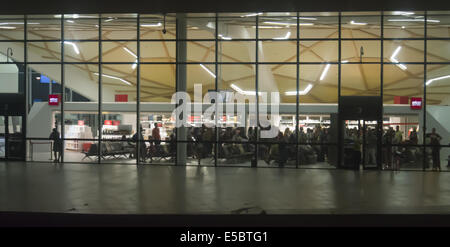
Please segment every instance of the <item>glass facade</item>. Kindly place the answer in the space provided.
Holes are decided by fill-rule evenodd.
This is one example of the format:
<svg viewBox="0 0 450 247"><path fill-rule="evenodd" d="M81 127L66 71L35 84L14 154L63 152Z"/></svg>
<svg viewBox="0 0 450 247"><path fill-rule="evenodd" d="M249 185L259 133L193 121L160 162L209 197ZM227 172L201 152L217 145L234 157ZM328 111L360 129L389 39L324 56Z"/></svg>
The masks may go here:
<svg viewBox="0 0 450 247"><path fill-rule="evenodd" d="M17 86L1 86L0 93L20 94L22 88L26 101L26 134L27 160L42 161L53 160L54 143L47 140L54 127L61 137L62 162L165 164L225 166L294 167L334 168L359 158L361 166L388 169L431 169L439 163L444 171L449 157L450 123L450 39L448 28L450 12L389 12L269 13L170 13L165 15L151 14L88 14L0 16L0 76L14 82L17 74ZM380 96L384 113L377 119L341 119L338 110L342 96ZM178 119L171 114L177 105L171 103L175 92L186 92L194 109L197 96L193 93L201 86L201 114L185 115L188 127L176 128ZM206 113L212 98L202 98L208 92L218 92L229 105L228 93L245 95L245 104L232 106L238 110L231 114L216 108L210 119ZM261 134L269 120L279 129L274 138L264 138ZM279 116L263 113L274 104L279 105ZM260 93L279 92L279 101ZM48 105L52 96L60 98L58 105ZM350 150L347 156L343 143Z"/></svg>

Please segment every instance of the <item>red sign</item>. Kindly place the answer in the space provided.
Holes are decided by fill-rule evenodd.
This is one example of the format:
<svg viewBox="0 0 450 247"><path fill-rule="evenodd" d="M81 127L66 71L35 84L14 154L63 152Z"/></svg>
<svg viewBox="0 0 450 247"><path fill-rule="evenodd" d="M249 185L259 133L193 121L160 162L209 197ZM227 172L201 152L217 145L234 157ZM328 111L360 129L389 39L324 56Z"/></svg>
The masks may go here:
<svg viewBox="0 0 450 247"><path fill-rule="evenodd" d="M112 125L116 126L120 125L120 121L117 120L113 120L112 123Z"/></svg>
<svg viewBox="0 0 450 247"><path fill-rule="evenodd" d="M394 96L394 104L408 104L409 98L408 96Z"/></svg>
<svg viewBox="0 0 450 247"><path fill-rule="evenodd" d="M411 109L422 109L422 98L411 97L410 105Z"/></svg>
<svg viewBox="0 0 450 247"><path fill-rule="evenodd" d="M58 106L60 101L60 95L54 94L50 94L49 97L48 104L54 106Z"/></svg>
<svg viewBox="0 0 450 247"><path fill-rule="evenodd" d="M128 102L128 95L124 94L125 95L120 94L116 94L115 97L115 102Z"/></svg>
<svg viewBox="0 0 450 247"><path fill-rule="evenodd" d="M112 120L105 120L104 123L104 125L112 125Z"/></svg>
<svg viewBox="0 0 450 247"><path fill-rule="evenodd" d="M80 126L84 126L84 121L82 120L78 120L78 125Z"/></svg>
<svg viewBox="0 0 450 247"><path fill-rule="evenodd" d="M189 122L200 122L200 116L189 116Z"/></svg>
<svg viewBox="0 0 450 247"><path fill-rule="evenodd" d="M227 116L222 116L222 121L225 122L227 121Z"/></svg>

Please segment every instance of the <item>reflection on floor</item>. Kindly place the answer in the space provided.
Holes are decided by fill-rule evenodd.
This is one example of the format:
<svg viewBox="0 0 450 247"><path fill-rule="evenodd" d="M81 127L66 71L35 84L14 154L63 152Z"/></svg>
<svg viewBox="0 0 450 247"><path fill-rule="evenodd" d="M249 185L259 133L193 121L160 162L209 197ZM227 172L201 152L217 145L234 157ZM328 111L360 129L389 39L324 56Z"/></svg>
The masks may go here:
<svg viewBox="0 0 450 247"><path fill-rule="evenodd" d="M384 213L415 214L431 213L446 214L450 213L450 172L360 171L333 169L256 169L235 167L163 166L142 165L144 166L111 164L107 165L9 162L0 162L0 211L66 212L71 213L151 214L232 214L244 208L261 208L268 214L359 214Z"/></svg>
<svg viewBox="0 0 450 247"><path fill-rule="evenodd" d="M96 157L85 157L85 155L79 152L66 150L65 153L65 162L84 163L97 163ZM231 162L225 159L218 159L218 166L241 167L251 167L251 162L249 159L245 160L239 160ZM115 158L109 157L103 160L102 163L107 164L129 164L133 165L136 164L136 159L127 157L122 156ZM271 161L269 165L265 160L258 160L257 167L277 167L296 168L295 161L290 160L281 167L276 161ZM337 168L327 162L317 162L313 164L298 165L298 168L311 168L332 169ZM50 152L35 152L33 156L33 161L50 162ZM422 163L402 163L399 170L422 170ZM175 161L168 158L167 159L150 161L146 160L145 164L170 165L174 165ZM200 160L200 165L203 166L214 166L215 162L214 157L204 158ZM194 166L199 166L199 161L189 157L186 162L187 165ZM441 167L442 171L450 171L450 167L447 166L447 160L443 160L441 163ZM392 168L388 168L385 170L392 170ZM432 170L431 167L426 170ZM362 165L360 169L363 169Z"/></svg>

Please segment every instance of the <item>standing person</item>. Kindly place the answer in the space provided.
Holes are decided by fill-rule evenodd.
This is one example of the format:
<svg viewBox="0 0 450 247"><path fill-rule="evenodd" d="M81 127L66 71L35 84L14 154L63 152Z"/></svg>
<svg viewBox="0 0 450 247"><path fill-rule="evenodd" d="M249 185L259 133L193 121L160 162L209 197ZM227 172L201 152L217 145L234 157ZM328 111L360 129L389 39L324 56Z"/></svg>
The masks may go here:
<svg viewBox="0 0 450 247"><path fill-rule="evenodd" d="M374 129L369 129L367 137L368 157L367 163L372 165L377 163L376 159L376 155L377 139L376 134Z"/></svg>
<svg viewBox="0 0 450 247"><path fill-rule="evenodd" d="M441 170L440 163L440 141L442 138L437 132L436 134L436 129L434 128L433 127L432 132L430 135L430 143L432 146L432 154L433 166L433 170Z"/></svg>
<svg viewBox="0 0 450 247"><path fill-rule="evenodd" d="M353 157L354 165L355 169L359 169L359 168L361 161L361 147L362 141L360 133L362 132L358 131L354 134L353 139L353 143L354 141L353 148L353 153L354 153Z"/></svg>
<svg viewBox="0 0 450 247"><path fill-rule="evenodd" d="M160 145L161 141L160 131L158 127L158 123L154 123L154 129L152 131L152 135L154 142L155 140L155 145L158 147Z"/></svg>
<svg viewBox="0 0 450 247"><path fill-rule="evenodd" d="M142 132L143 132L143 128L141 127L140 126L140 131L139 140L140 138L139 148L140 160L138 161L145 162L146 154L146 146ZM138 132L136 132L132 137L132 141L135 142L136 142L135 151L135 156L137 159L138 153L137 147L138 137Z"/></svg>
<svg viewBox="0 0 450 247"><path fill-rule="evenodd" d="M54 162L60 162L61 156L62 146L62 142L60 137L60 133L58 132L56 128L53 128L52 132L49 137L49 139L53 140L53 150L55 158Z"/></svg>
<svg viewBox="0 0 450 247"><path fill-rule="evenodd" d="M413 130L410 134L409 138L411 142L412 143L416 145L418 144L418 138L416 130L416 128L413 128Z"/></svg>

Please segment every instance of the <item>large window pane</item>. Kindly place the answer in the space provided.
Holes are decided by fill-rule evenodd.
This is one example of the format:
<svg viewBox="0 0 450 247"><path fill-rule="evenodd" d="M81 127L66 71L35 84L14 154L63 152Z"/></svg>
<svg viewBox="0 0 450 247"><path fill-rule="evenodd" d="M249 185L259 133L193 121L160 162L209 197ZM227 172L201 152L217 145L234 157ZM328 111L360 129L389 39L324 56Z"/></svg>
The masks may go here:
<svg viewBox="0 0 450 247"><path fill-rule="evenodd" d="M27 38L30 40L61 40L61 22L60 17L55 17L49 14L48 19L36 19L32 18L27 20Z"/></svg>
<svg viewBox="0 0 450 247"><path fill-rule="evenodd" d="M338 38L338 16L319 16L313 15L315 16L304 16L300 17L300 38Z"/></svg>
<svg viewBox="0 0 450 247"><path fill-rule="evenodd" d="M167 14L165 22L164 21L164 16L156 14L145 14L141 15L140 26L140 38L143 39L167 40L170 39L172 40L176 39L176 21L175 14ZM163 31L165 27L166 32Z"/></svg>
<svg viewBox="0 0 450 247"><path fill-rule="evenodd" d="M102 18L102 40L127 39L137 39L137 19L130 17L122 17L114 15L109 16Z"/></svg>
<svg viewBox="0 0 450 247"><path fill-rule="evenodd" d="M337 103L337 98L338 66L329 64L322 64L318 65L300 65L300 103Z"/></svg>
<svg viewBox="0 0 450 247"><path fill-rule="evenodd" d="M380 72L381 66L378 64L343 64L342 67L341 90L341 95L350 96L376 96L380 95Z"/></svg>
<svg viewBox="0 0 450 247"><path fill-rule="evenodd" d="M381 32L380 24L382 19L378 16L344 16L341 21L342 23L342 38L380 38Z"/></svg>
<svg viewBox="0 0 450 247"><path fill-rule="evenodd" d="M259 44L259 50L258 48L259 53L258 58L259 62L296 62L297 53L296 46L296 41L260 41Z"/></svg>
<svg viewBox="0 0 450 247"><path fill-rule="evenodd" d="M219 52L218 56L220 62L233 62L237 63L242 62L255 62L256 58L255 57L255 43L257 42L251 41L221 41L218 45Z"/></svg>
<svg viewBox="0 0 450 247"><path fill-rule="evenodd" d="M81 40L99 40L99 31L98 33L99 26L99 22L97 18L89 18L91 19L83 18L66 18L64 26L64 39Z"/></svg>
<svg viewBox="0 0 450 247"><path fill-rule="evenodd" d="M29 42L27 47L28 51L28 62L60 62L61 60L61 42L57 41L58 42ZM66 48L69 48L69 45L66 45Z"/></svg>
<svg viewBox="0 0 450 247"><path fill-rule="evenodd" d="M319 40L317 41L301 41L299 49L300 57L300 62L336 62L338 59L338 41L329 41ZM291 56L295 58L294 54Z"/></svg>

